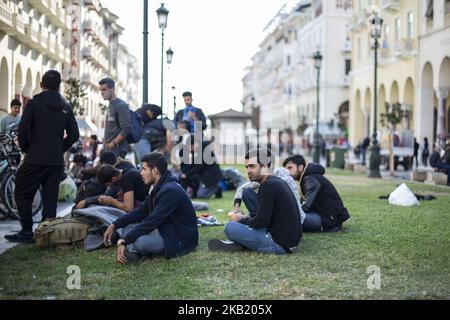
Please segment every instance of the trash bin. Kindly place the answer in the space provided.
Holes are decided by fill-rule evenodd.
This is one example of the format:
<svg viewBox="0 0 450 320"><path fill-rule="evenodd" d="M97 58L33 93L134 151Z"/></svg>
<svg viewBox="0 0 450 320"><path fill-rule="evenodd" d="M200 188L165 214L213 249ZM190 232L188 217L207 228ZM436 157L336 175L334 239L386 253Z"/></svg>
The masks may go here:
<svg viewBox="0 0 450 320"><path fill-rule="evenodd" d="M331 162L331 166L332 168L345 169L345 154L347 150L348 149L336 147L331 150L330 158Z"/></svg>

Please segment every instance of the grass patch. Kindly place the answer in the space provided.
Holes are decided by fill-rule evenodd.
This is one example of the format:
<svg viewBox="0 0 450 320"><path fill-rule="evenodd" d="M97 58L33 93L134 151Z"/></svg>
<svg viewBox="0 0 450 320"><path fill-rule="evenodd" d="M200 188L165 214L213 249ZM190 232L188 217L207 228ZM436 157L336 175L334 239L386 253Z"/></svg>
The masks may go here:
<svg viewBox="0 0 450 320"><path fill-rule="evenodd" d="M331 170L328 176L336 185L352 217L341 234L307 234L303 237L298 254L283 257L262 255L254 253L224 254L208 252L207 247L208 240L214 238L224 239L223 227L200 228L200 244L196 251L188 256L173 260L159 258L134 265L122 266L115 263L115 248L86 254L81 248L70 251L48 250L43 251L33 246L19 246L0 256L0 299L206 299L450 299L450 193L448 188L415 183L408 183L413 192L423 194L434 194L439 198L431 202L422 202L420 207L408 208L395 207L377 198L393 191L401 182L389 180L372 181L361 175ZM215 215L223 222L227 221L226 213L232 209L233 193L229 192L221 200L211 200L209 213ZM82 290L67 290L66 283L68 276L66 269L72 265L78 265L81 270ZM381 267L381 290L368 290L367 285L367 268L372 265Z"/></svg>

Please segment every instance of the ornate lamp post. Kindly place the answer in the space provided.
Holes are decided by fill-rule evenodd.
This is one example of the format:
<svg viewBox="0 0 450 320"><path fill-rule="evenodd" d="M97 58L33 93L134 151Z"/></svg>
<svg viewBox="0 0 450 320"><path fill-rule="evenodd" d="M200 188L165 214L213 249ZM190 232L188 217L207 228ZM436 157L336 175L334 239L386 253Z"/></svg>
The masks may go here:
<svg viewBox="0 0 450 320"><path fill-rule="evenodd" d="M161 3L161 7L156 11L158 17L159 27L161 30L162 37L161 48L161 108L163 111L163 105L164 83L164 32L167 26L168 17L169 11L164 7L164 3Z"/></svg>
<svg viewBox="0 0 450 320"><path fill-rule="evenodd" d="M320 135L319 130L319 123L320 119L319 115L320 111L320 73L323 57L320 52L321 51L317 51L313 57L315 64L315 68L317 71L317 100L316 105L317 103L316 122L316 131L314 137L314 152L313 161L316 163L320 163L320 143L319 139Z"/></svg>

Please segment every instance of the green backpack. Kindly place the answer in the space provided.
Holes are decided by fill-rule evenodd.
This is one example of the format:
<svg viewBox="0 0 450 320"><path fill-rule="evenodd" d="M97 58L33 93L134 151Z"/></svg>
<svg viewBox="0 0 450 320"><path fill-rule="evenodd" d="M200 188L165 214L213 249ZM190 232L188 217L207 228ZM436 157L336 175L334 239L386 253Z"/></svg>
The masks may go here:
<svg viewBox="0 0 450 320"><path fill-rule="evenodd" d="M36 245L41 248L72 247L82 244L86 237L87 237L90 224L87 220L83 220L78 218L57 218L42 222L36 230L34 237L35 237Z"/></svg>

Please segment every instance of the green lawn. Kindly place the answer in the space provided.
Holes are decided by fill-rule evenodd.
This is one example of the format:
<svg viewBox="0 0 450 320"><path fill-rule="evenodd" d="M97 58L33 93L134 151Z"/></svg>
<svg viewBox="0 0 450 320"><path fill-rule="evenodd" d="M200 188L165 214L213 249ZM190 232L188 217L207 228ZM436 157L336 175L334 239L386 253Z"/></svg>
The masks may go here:
<svg viewBox="0 0 450 320"><path fill-rule="evenodd" d="M416 183L407 183L414 192L424 194L432 193L439 199L431 202L422 202L421 207L405 208L390 206L387 202L376 199L381 195L388 195L400 183L395 181L374 181L359 175L333 171L328 176L336 184L352 217L341 234L304 234L298 254L283 257L262 255L253 253L222 254L208 252L207 241L212 238L224 238L223 227L200 228L200 245L194 253L175 260L157 259L133 265L121 266L115 262L115 249L110 249L88 254L81 249L70 251L43 251L33 246L23 246L17 247L0 256L0 299L22 298L43 299L51 298L66 299L295 299L450 299L450 189ZM224 223L232 205L232 193L226 193L222 200L211 200L210 214L217 215ZM66 286L68 275L66 271L69 265L78 265L81 270L81 290L68 290ZM381 267L381 290L369 290L367 286L368 277L367 268L373 265Z"/></svg>

